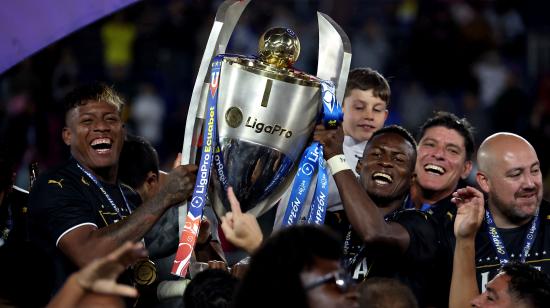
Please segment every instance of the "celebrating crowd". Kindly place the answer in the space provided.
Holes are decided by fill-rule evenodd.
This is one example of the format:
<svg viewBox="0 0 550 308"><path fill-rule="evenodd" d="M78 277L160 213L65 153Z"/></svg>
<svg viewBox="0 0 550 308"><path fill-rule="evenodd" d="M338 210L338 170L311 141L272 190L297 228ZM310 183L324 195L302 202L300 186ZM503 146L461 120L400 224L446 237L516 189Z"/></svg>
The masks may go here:
<svg viewBox="0 0 550 308"><path fill-rule="evenodd" d="M145 1L94 26L87 34L74 36L60 55L51 76L53 95L43 95L44 85L36 80L51 69L25 61L0 79L0 100L10 95L0 125L0 251L0 307L315 307L550 307L550 204L543 199L546 168L550 82L541 82L538 101L531 105L518 85L518 50L525 30L516 8L511 3L492 5L463 0L444 5L438 2L397 1L393 8L384 1L343 1L333 9L334 17L344 28L361 25L350 32L355 69L350 70L342 104L344 121L334 130L318 124L309 141L320 142L329 173L324 226L306 224L309 202L294 226L282 226L292 190L288 189L272 209L258 218L242 210L232 187L226 190L231 210L220 217L209 204L204 209L186 276L181 278L171 273L185 219L185 202L192 198L198 166L182 164L181 154L172 153L181 146L182 118L190 90L180 86L192 83L192 63L198 60L200 39L178 40L192 29L204 36L212 21L202 18L217 2L171 0L161 4ZM246 53L257 29L270 22L277 24L288 18L304 33L309 33L311 1L282 1L278 4L258 1L254 18L246 19L230 40L233 48ZM36 179L33 175L28 191L20 189L22 166L34 160L45 164ZM75 60L78 51L97 44L103 47L104 63L89 55ZM461 106L429 97L425 93L460 93ZM308 67L316 50L305 42L301 66ZM376 16L389 14L392 32L386 37ZM389 52L387 40L397 41L409 47ZM50 122L45 126L36 115L46 107ZM401 61L410 52L411 64L389 61L390 55ZM535 47L530 56L542 63L544 59ZM389 81L378 71L399 75ZM50 58L60 45L39 57ZM279 8L293 4L294 14ZM530 65L529 74L537 74L536 65ZM466 48L456 48L455 41L461 41ZM84 82L98 79L106 82Z"/></svg>
<svg viewBox="0 0 550 308"><path fill-rule="evenodd" d="M219 219L207 210L201 224L188 279L169 278L169 260L173 259L178 243L178 221L175 206L190 198L195 181L196 165L180 165L178 158L169 174L159 171L157 152L145 139L127 135L121 117L123 102L113 89L101 83L84 84L67 95L65 102L65 126L61 133L64 143L70 148L71 156L63 166L41 173L32 187L28 203L11 198L13 174L7 161L2 160L2 208L9 208L11 213L22 206L28 209L28 221L24 225L8 217L2 221L5 232L0 250L5 261L21 265L8 257L24 242L40 256L35 264L50 270L40 279L47 282L36 287L48 289L28 303L19 293L1 292L1 300L7 305L45 305L59 307L95 305L147 307L177 305L187 307L323 307L388 307L399 304L405 307L486 307L543 307L550 303L550 260L550 207L542 198L542 178L538 154L527 140L516 134L500 132L485 138L476 153L471 124L449 112L437 112L420 127L417 140L403 127L396 125L384 126L390 101L390 89L386 79L373 69L359 68L350 72L343 104L344 122L337 129L315 128L313 139L323 144L324 156L331 171L328 212L323 227L300 224L264 235L254 216L242 212L232 189L228 189L231 211ZM227 262L226 252L237 247L251 256L237 262ZM28 239L15 238L19 228L28 230ZM474 160L477 164L474 184L465 182L475 166ZM198 273L192 269L201 262L211 269ZM277 222L287 203L280 201ZM162 302L165 297L174 299L172 303Z"/></svg>

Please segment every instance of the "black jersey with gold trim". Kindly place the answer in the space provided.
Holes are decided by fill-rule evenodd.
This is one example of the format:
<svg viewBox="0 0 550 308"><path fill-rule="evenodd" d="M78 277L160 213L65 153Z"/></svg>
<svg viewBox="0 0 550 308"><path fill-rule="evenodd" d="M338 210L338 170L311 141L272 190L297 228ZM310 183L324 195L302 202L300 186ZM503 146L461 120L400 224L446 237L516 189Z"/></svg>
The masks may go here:
<svg viewBox="0 0 550 308"><path fill-rule="evenodd" d="M120 186L129 203L127 207L118 185L101 183L120 211L120 216L99 188L78 168L75 159L71 159L61 166L50 171L45 172L39 176L34 185L29 198L29 215L31 240L44 250L51 259L55 272L55 288L60 287L68 275L76 270L76 266L57 248L58 242L67 232L82 225L95 225L98 229L112 224L129 215L134 207L133 202L139 199L123 185Z"/></svg>
<svg viewBox="0 0 550 308"><path fill-rule="evenodd" d="M441 207L435 216L437 219L439 239L437 274L432 282L435 290L442 295L442 300L448 301L450 283L455 242L453 226L456 213L456 206ZM476 270L478 286L480 292L484 291L487 283L497 274L501 265L487 230L487 225L484 220L476 236ZM540 222L535 240L525 260L529 264L550 275L550 203L544 199L541 203L539 212ZM522 252L525 237L531 225L530 221L523 226L510 229L503 229L497 228L508 254L512 260L520 261L522 257Z"/></svg>
<svg viewBox="0 0 550 308"><path fill-rule="evenodd" d="M348 227L334 226L334 221L330 218L326 220L332 228L339 230L344 239L345 250L345 262L349 266L348 270L355 281L359 282L372 277L381 277L394 278L409 286L417 298L421 306L425 306L431 290L427 289L426 275L431 269L436 258L437 246L437 236L429 214L413 209L400 209L386 216L386 221L399 224L405 228L410 238L410 244L407 250L403 253L395 246L387 245L365 244L349 225L345 212L340 215L341 220L340 224ZM347 229L353 232L342 232ZM331 216L327 212L327 217Z"/></svg>
<svg viewBox="0 0 550 308"><path fill-rule="evenodd" d="M550 275L550 203L543 200L540 207L539 212L540 221L539 228L536 234L535 240L529 252L525 258L525 262ZM497 274L500 267L500 263L488 233L486 223L484 221L476 237L476 269L478 285L480 291L484 291L487 283ZM532 222L530 222L520 227L509 229L503 229L497 228L498 232L504 243L505 249L512 260L520 261L523 257L523 253L524 241Z"/></svg>

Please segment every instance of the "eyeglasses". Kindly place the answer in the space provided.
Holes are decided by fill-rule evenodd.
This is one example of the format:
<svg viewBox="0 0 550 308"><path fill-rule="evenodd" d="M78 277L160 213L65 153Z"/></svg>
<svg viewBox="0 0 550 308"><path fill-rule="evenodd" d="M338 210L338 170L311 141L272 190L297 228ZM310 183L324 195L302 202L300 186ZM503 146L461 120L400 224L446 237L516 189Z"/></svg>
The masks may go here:
<svg viewBox="0 0 550 308"><path fill-rule="evenodd" d="M353 284L353 280L347 271L340 269L342 270L335 271L322 276L315 280L303 286L306 291L307 291L328 283L334 282L335 284L342 293L346 293L350 288Z"/></svg>

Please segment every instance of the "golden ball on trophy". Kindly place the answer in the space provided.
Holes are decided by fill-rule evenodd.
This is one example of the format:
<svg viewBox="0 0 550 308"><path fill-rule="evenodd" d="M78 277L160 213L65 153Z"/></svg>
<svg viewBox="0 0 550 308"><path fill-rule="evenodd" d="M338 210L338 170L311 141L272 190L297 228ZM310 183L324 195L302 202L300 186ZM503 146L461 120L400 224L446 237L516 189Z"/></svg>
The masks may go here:
<svg viewBox="0 0 550 308"><path fill-rule="evenodd" d="M263 33L259 41L259 56L261 61L278 68L290 68L296 61L300 52L300 43L298 38L294 32L287 28L272 28Z"/></svg>

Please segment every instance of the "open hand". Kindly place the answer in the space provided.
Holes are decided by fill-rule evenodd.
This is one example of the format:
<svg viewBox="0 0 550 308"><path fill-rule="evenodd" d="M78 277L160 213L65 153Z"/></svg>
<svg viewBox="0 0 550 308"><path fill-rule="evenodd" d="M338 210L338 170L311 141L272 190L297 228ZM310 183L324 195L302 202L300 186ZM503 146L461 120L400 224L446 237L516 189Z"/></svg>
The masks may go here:
<svg viewBox="0 0 550 308"><path fill-rule="evenodd" d="M482 223L484 214L484 196L480 191L472 187L468 186L468 187L459 189L451 195L454 197L450 200L457 206L457 213L454 226L454 233L457 238L474 238L477 231Z"/></svg>
<svg viewBox="0 0 550 308"><path fill-rule="evenodd" d="M102 294L135 297L137 296L137 290L130 286L117 283L118 276L129 266L133 264L138 260L147 256L147 252L144 247L143 243L139 242L135 243L127 242L111 253L104 257L96 259L75 274L76 279L81 287L86 290Z"/></svg>

